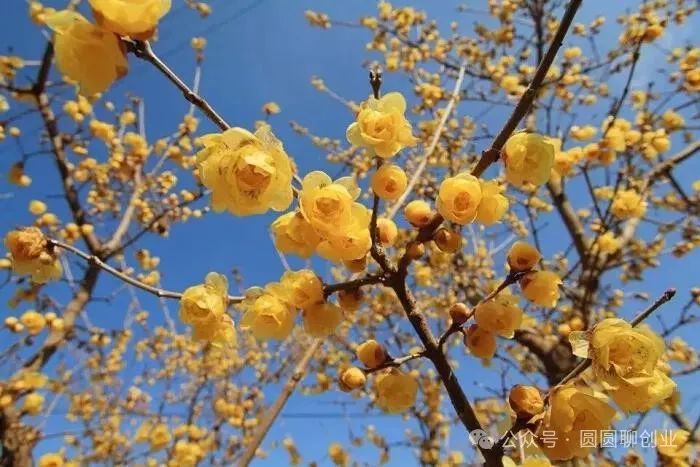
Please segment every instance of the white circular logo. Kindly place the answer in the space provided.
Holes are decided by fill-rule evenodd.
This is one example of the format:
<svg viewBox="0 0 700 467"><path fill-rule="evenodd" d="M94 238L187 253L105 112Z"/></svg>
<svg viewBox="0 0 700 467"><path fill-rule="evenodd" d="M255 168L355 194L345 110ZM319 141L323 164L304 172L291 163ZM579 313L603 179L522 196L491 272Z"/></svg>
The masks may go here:
<svg viewBox="0 0 700 467"><path fill-rule="evenodd" d="M491 449L495 443L493 438L487 434L484 430L480 429L476 429L469 433L469 438L472 444L478 446L483 449Z"/></svg>

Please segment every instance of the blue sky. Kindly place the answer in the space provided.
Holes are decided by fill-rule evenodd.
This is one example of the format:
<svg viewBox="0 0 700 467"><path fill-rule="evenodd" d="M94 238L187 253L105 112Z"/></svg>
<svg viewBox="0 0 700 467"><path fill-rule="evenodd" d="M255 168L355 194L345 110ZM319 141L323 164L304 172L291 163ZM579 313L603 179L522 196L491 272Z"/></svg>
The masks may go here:
<svg viewBox="0 0 700 467"><path fill-rule="evenodd" d="M309 82L312 75L322 77L330 88L345 97L359 101L369 94L362 62L378 57L366 51L363 43L370 37L362 30L335 27L328 31L308 27L303 15L305 9L321 10L336 19L353 20L374 11L374 1L335 2L303 0L212 0L213 16L202 21L178 1L160 26L160 39L153 47L186 82L191 82L194 71L193 53L188 43L192 36L205 36L208 41L200 91L231 125L250 127L262 117L261 106L268 101L277 101L283 112L271 118L271 125L303 172L328 167L323 154L290 129L288 122L296 119L316 134L343 138L345 128L353 116L341 105L313 89ZM166 243L151 237L142 244L160 257L163 286L177 291L199 281L211 270L228 271L237 266L242 270L246 287L276 280L284 270L268 239L267 227L275 215L238 218L223 213L175 227ZM389 442L401 440L404 426L396 417L298 418L283 416L270 433L269 440L278 440L287 434L293 435L305 460L323 460L328 443L346 439L349 428L357 435L365 424L374 424ZM130 74L113 88L112 97L118 104L129 91L146 99L146 132L151 139L173 132L188 106L179 93L149 66L130 56ZM13 191L14 196L0 199L0 231L32 221L25 207L31 198L48 198L51 211L65 213L62 199L50 197L60 191L52 168L41 168L50 161L39 157L32 159L26 169L35 181L28 189L16 191L0 178L0 193ZM0 17L0 51L12 45L16 54L39 59L45 43L40 31L27 20L25 2L11 0ZM699 285L695 278L674 267L672 258L665 265L649 274L645 284L630 284L625 291L645 291L654 297L671 285L678 288L682 296L662 311L663 315L675 316L690 287ZM321 397L294 395L284 412L289 415L312 412L337 414L343 410L331 402L350 398L333 392ZM465 33L471 32L471 22L484 17L454 13L457 2L418 0L409 4L426 9L445 27L451 20L459 20ZM110 327L119 325L128 297L122 296L110 307L96 304L90 308L90 318L95 324ZM495 371L481 370L478 362L466 358L460 371L465 389L471 396L485 393L473 380L475 371L483 381L495 382ZM653 79L659 56L658 50L650 48L633 85ZM668 48L690 41L690 31L699 25L697 19L659 42ZM0 175L20 156L15 146L8 140L0 146ZM681 382L688 397L689 419L698 414L696 377ZM483 121L495 132L507 116L508 108L489 113ZM406 89L405 76L386 74L384 89ZM585 4L576 20L587 22L600 13L593 1ZM686 187L700 167L695 160L678 177ZM611 13L602 38L616 41L618 28ZM544 256L550 256L562 247L553 231L545 245ZM450 446L466 450L461 428L455 428ZM160 309L150 297L141 297L157 324ZM376 451L362 448L352 453L368 463L375 459ZM476 115L480 110L474 103L461 104L458 115ZM590 115L580 115L583 123L600 123L603 106ZM271 463L283 464L287 455L280 448L272 452ZM96 295L107 294L116 286L110 278L102 283ZM39 128L38 120L21 125L26 134ZM697 252L682 260L685 265L696 263L700 258ZM212 125L202 119L200 131L213 131ZM615 14L636 2L621 1ZM65 287L56 294L60 301L67 299ZM626 307L628 316L644 305ZM616 77L610 83L613 89L621 85ZM328 267L320 262L318 272L325 273ZM6 299L7 288L0 290L0 299ZM176 313L176 304L170 304L171 313ZM267 400L275 398L273 387ZM57 7L63 2L46 2ZM584 46L579 38L571 42Z"/></svg>

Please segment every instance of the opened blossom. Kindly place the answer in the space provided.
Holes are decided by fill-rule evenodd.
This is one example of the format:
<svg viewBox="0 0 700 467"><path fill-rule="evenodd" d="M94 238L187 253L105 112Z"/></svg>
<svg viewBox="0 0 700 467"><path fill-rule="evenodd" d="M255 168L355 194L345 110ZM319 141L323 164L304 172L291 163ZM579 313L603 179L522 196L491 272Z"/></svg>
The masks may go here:
<svg viewBox="0 0 700 467"><path fill-rule="evenodd" d="M282 211L290 206L293 196L291 183L293 166L281 143L273 134L269 126L263 125L254 134L242 128L232 128L222 133L202 136L200 140L204 147L196 156L200 179L205 186L212 190L212 210L219 212L227 210L236 215L242 216L265 213L269 210Z"/></svg>
<svg viewBox="0 0 700 467"><path fill-rule="evenodd" d="M30 227L8 232L5 238L4 243L10 255L13 270L16 274L25 275L30 275L33 282L41 284L60 278L62 271L61 264L54 251L48 249L48 243L43 233L37 227Z"/></svg>
<svg viewBox="0 0 700 467"><path fill-rule="evenodd" d="M249 330L257 339L266 340L271 339L282 340L290 335L293 329L297 312L284 298L285 292L278 282L267 285L264 289L257 288L248 292L242 306L245 311L241 319L239 327L243 330Z"/></svg>
<svg viewBox="0 0 700 467"><path fill-rule="evenodd" d="M418 384L414 377L396 368L390 368L376 375L374 388L376 397L376 404L385 411L391 413L400 413L405 411L412 407L415 403L418 389Z"/></svg>
<svg viewBox="0 0 700 467"><path fill-rule="evenodd" d="M480 204L482 200L482 191L479 179L467 173L460 173L459 175L445 179L440 186L437 201L437 208L440 213L445 219L461 224L465 224L473 222L477 215Z"/></svg>
<svg viewBox="0 0 700 467"><path fill-rule="evenodd" d="M88 96L103 92L108 89L113 82L125 75L128 71L128 65L126 57L126 50L116 35L109 31L92 24L80 14L73 11L65 10L46 15L46 25L55 32L54 45L57 66L60 72L78 84L81 94Z"/></svg>
<svg viewBox="0 0 700 467"><path fill-rule="evenodd" d="M171 0L88 0L97 22L101 27L121 36L128 36L134 39L146 40L151 38L154 34L159 20L171 9Z"/></svg>
<svg viewBox="0 0 700 467"><path fill-rule="evenodd" d="M529 184L540 186L548 181L554 164L554 147L549 139L536 133L518 132L511 136L507 141L504 148L502 157L505 165L505 173L507 181L517 187L523 187Z"/></svg>
<svg viewBox="0 0 700 467"><path fill-rule="evenodd" d="M540 447L550 460L567 460L577 457L584 457L592 451L594 447L581 442L581 432L598 432L609 429L616 412L606 401L605 396L588 388L568 384L553 389L549 398L549 406L546 411L543 419L537 430L536 435L540 437Z"/></svg>
<svg viewBox="0 0 700 467"><path fill-rule="evenodd" d="M293 211L282 215L271 224L271 230L276 248L283 254L293 254L303 258L309 258L315 251L322 238L304 217L302 213L297 211Z"/></svg>
<svg viewBox="0 0 700 467"><path fill-rule="evenodd" d="M415 145L418 141L412 134L411 124L405 119L406 102L403 96L396 92L391 92L378 99L371 97L361 105L356 121L349 126L346 133L348 141L355 146L367 148L379 157L386 158L394 156L403 148Z"/></svg>

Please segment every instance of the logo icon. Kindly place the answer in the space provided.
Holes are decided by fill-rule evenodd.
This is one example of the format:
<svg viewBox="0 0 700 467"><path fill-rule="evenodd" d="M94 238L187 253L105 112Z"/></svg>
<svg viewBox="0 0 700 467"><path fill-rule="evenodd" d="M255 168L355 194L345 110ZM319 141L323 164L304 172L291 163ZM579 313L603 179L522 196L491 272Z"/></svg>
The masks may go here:
<svg viewBox="0 0 700 467"><path fill-rule="evenodd" d="M495 442L493 438L487 434L487 432L481 429L477 429L469 432L469 439L473 445L478 445L482 449L490 449L494 446Z"/></svg>

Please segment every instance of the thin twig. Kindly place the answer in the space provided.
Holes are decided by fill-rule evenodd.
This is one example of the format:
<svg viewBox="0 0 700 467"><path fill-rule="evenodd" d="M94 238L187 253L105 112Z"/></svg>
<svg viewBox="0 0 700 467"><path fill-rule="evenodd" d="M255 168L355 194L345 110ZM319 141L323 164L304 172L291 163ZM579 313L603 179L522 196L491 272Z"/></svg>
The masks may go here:
<svg viewBox="0 0 700 467"><path fill-rule="evenodd" d="M432 138L419 164L411 178L404 192L401 196L392 206L387 215L389 219L393 218L411 193L419 178L422 174L426 167L429 159L435 150L439 141L441 135L449 117L460 96L461 89L465 74L466 65L464 64L459 68L459 73L450 98L447 104L443 110L442 116L438 124L433 133Z"/></svg>
<svg viewBox="0 0 700 467"><path fill-rule="evenodd" d="M158 297L176 299L181 299L183 295L181 292L175 292L151 286L129 276L109 265L95 255L91 255L73 246L55 239L49 238L47 240L49 247L57 247L68 251L80 257L89 263L94 265L114 276L126 283L150 293ZM243 301L245 297L239 296L228 296L229 303L239 303Z"/></svg>

